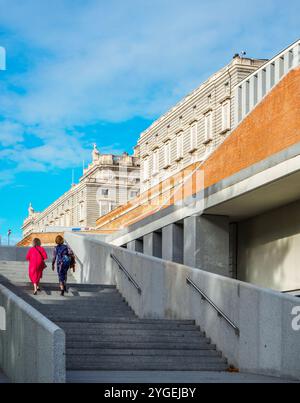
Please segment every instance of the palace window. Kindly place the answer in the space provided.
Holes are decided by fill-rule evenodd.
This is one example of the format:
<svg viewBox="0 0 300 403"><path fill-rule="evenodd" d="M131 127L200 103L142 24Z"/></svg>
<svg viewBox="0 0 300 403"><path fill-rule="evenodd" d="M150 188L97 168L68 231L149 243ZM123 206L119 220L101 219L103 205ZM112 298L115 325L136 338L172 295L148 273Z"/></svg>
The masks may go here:
<svg viewBox="0 0 300 403"><path fill-rule="evenodd" d="M176 154L177 160L179 160L183 158L183 135L182 131L179 135L178 133L177 140L177 150Z"/></svg>
<svg viewBox="0 0 300 403"><path fill-rule="evenodd" d="M225 130L230 130L231 125L230 122L230 100L226 100L226 101L222 103L221 107L222 113L222 132L227 131Z"/></svg>
<svg viewBox="0 0 300 403"><path fill-rule="evenodd" d="M191 125L190 130L190 152L192 152L196 150L197 148L197 129L198 127L197 122L195 122Z"/></svg>
<svg viewBox="0 0 300 403"><path fill-rule="evenodd" d="M143 167L142 172L143 181L147 181L149 178L149 157L145 157L142 166Z"/></svg>
<svg viewBox="0 0 300 403"><path fill-rule="evenodd" d="M205 116L205 142L212 140L213 133L212 122L212 113L210 110Z"/></svg>
<svg viewBox="0 0 300 403"><path fill-rule="evenodd" d="M171 164L171 143L172 142L168 141L164 144L164 167L166 168L170 166Z"/></svg>
<svg viewBox="0 0 300 403"><path fill-rule="evenodd" d="M131 191L130 194L130 198L133 198L137 197L138 193L138 191Z"/></svg>
<svg viewBox="0 0 300 403"><path fill-rule="evenodd" d="M80 221L84 220L85 216L84 218L84 203L80 203L79 206L79 219Z"/></svg>
<svg viewBox="0 0 300 403"><path fill-rule="evenodd" d="M158 148L153 151L152 167L152 171L154 175L158 173L159 171L159 150Z"/></svg>
<svg viewBox="0 0 300 403"><path fill-rule="evenodd" d="M109 189L103 189L101 190L102 196L107 197L109 196Z"/></svg>
<svg viewBox="0 0 300 403"><path fill-rule="evenodd" d="M183 126L183 116L180 116L179 119L179 128L182 128Z"/></svg>
<svg viewBox="0 0 300 403"><path fill-rule="evenodd" d="M67 211L65 218L65 223L67 227L70 227L71 225L71 220L70 211Z"/></svg>
<svg viewBox="0 0 300 403"><path fill-rule="evenodd" d="M100 203L99 209L100 217L105 215L109 213L109 212L113 210L112 209L113 206L111 202L107 203L108 202L104 202Z"/></svg>
<svg viewBox="0 0 300 403"><path fill-rule="evenodd" d="M229 81L228 83L227 81L224 85L224 93L225 95L229 95L230 91Z"/></svg>

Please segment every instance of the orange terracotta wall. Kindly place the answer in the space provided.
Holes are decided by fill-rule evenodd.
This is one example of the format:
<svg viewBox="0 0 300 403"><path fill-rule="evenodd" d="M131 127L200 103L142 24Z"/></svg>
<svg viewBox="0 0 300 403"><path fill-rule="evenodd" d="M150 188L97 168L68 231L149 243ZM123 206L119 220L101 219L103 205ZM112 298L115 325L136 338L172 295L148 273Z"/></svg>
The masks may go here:
<svg viewBox="0 0 300 403"><path fill-rule="evenodd" d="M297 143L300 141L300 69L298 68L290 72L242 122L237 128L211 156L202 166L205 172L205 187L211 186L223 179L228 177Z"/></svg>
<svg viewBox="0 0 300 403"><path fill-rule="evenodd" d="M24 247L32 245L32 242L34 238L39 238L44 246L51 246L55 245L55 237L59 235L64 236L64 233L54 232L56 233L33 233L24 238L24 239L17 244L17 246L22 247Z"/></svg>
<svg viewBox="0 0 300 403"><path fill-rule="evenodd" d="M51 246L55 245L55 239L57 235L65 236L63 232L56 232L54 233L33 233L29 235L20 241L17 245L22 247L29 246L31 245L34 238L38 238L41 239L43 245L46 246ZM108 235L114 232L115 231L110 230L106 231L96 231L91 230L93 231L82 231L79 233L90 234L99 234Z"/></svg>

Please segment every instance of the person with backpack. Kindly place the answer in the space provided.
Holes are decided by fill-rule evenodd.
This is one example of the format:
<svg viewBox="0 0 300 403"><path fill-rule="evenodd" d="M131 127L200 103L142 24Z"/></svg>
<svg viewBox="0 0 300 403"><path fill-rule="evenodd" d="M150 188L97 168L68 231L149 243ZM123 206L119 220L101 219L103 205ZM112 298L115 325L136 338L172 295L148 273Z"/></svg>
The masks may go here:
<svg viewBox="0 0 300 403"><path fill-rule="evenodd" d="M70 248L64 243L64 239L62 236L58 235L55 240L56 246L54 250L53 258L52 263L52 270L55 271L55 262L56 264L61 294L61 296L64 296L64 293L67 292L67 274L69 269L72 268L75 272L75 259L74 254Z"/></svg>
<svg viewBox="0 0 300 403"><path fill-rule="evenodd" d="M29 277L34 287L34 295L37 295L37 293L40 289L39 284L43 274L43 270L47 267L45 260L47 260L47 254L45 250L41 245L41 240L36 237L33 241L32 246L29 250L25 259L29 261Z"/></svg>

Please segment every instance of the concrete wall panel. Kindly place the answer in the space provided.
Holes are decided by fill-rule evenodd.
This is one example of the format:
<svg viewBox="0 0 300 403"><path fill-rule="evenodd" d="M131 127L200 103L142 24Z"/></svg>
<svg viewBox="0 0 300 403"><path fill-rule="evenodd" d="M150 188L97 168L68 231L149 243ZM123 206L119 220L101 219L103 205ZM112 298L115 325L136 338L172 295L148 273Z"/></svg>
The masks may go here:
<svg viewBox="0 0 300 403"><path fill-rule="evenodd" d="M279 208L244 221L238 224L238 278L243 281L250 282L257 285L283 291L300 288L300 272L298 263L300 260L300 223L298 219L300 212L300 200L293 203Z"/></svg>
<svg viewBox="0 0 300 403"><path fill-rule="evenodd" d="M0 330L0 366L9 379L13 382L24 383L64 383L66 378L65 367L65 335L62 329L51 322L33 308L2 285L0 285L0 306L4 308L6 312L6 330Z"/></svg>

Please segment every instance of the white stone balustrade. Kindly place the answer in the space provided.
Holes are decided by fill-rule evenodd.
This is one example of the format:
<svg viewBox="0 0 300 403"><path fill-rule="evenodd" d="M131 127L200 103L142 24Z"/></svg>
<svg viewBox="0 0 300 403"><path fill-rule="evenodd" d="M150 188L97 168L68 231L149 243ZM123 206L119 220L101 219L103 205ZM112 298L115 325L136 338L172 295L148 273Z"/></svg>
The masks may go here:
<svg viewBox="0 0 300 403"><path fill-rule="evenodd" d="M290 70L300 65L300 40L299 40L290 46L260 67L260 68L240 82L235 88L235 117L234 121L235 127L240 123L271 90Z"/></svg>

